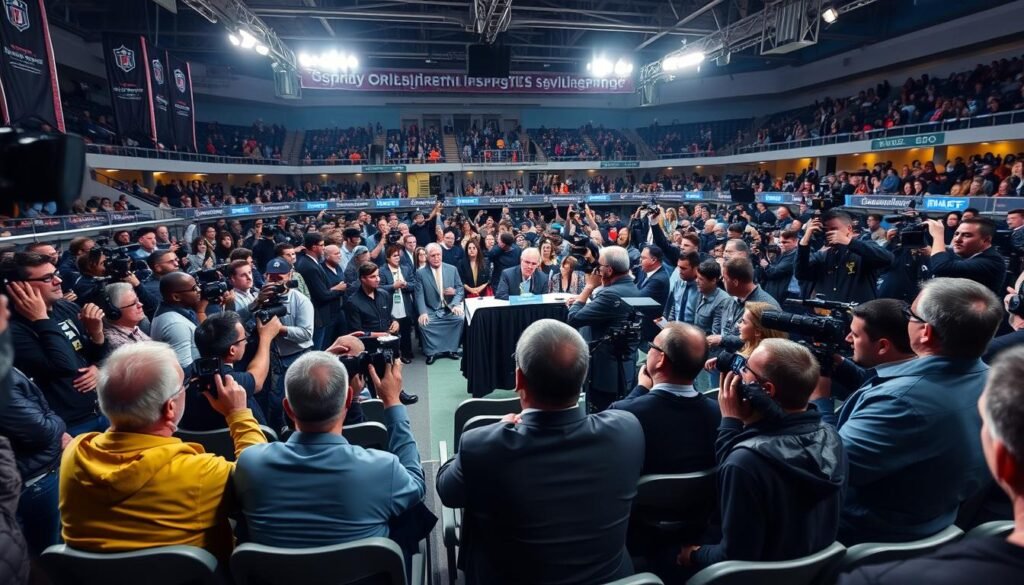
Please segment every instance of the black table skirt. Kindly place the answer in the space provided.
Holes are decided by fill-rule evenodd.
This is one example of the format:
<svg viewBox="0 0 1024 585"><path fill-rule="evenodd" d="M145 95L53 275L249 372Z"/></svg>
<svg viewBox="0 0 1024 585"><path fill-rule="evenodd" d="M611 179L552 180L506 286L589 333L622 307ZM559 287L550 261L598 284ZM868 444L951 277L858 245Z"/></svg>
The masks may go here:
<svg viewBox="0 0 1024 585"><path fill-rule="evenodd" d="M521 305L481 308L475 312L470 327L464 328L462 371L468 382L466 391L476 398L482 397L497 389L515 389L515 366L512 356L521 333L532 323L540 319L550 318L565 322L569 311L564 303L550 304Z"/></svg>

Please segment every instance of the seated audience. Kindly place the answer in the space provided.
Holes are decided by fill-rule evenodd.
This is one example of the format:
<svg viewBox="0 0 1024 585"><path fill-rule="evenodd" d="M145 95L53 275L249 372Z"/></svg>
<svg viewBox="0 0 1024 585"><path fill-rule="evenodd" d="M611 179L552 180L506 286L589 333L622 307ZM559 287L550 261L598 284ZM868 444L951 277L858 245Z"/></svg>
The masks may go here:
<svg viewBox="0 0 1024 585"><path fill-rule="evenodd" d="M633 566L624 544L630 510L644 458L644 433L634 414L612 410L588 416L577 404L590 361L587 345L576 330L561 322L545 319L530 324L516 344L516 389L522 401L522 414L506 416L502 422L463 433L457 455L444 464L437 477L437 492L446 507L464 508L461 541L461 559L468 584L529 583L539 585L570 582L603 583L633 574Z"/></svg>
<svg viewBox="0 0 1024 585"><path fill-rule="evenodd" d="M420 335L427 364L431 366L437 358L442 356L458 359L462 356L459 350L464 324L462 303L464 296L464 289L456 268L442 263L442 251L440 245L432 243L427 246L427 255L428 265L418 270L416 276L419 285L414 290Z"/></svg>
<svg viewBox="0 0 1024 585"><path fill-rule="evenodd" d="M232 535L224 499L225 489L235 465L219 456L206 453L200 445L183 442L173 436L185 408L185 378L173 350L161 343L142 342L121 347L110 356L100 372L97 392L102 413L110 419L111 427L107 432L78 435L67 447L60 467L60 505L63 542L76 549L93 552L121 552L168 545L189 545L204 548L226 563L232 547ZM233 438L236 457L247 447L267 440L246 405L246 392L228 376L223 378L215 376L216 392L205 395L214 409L223 415Z"/></svg>

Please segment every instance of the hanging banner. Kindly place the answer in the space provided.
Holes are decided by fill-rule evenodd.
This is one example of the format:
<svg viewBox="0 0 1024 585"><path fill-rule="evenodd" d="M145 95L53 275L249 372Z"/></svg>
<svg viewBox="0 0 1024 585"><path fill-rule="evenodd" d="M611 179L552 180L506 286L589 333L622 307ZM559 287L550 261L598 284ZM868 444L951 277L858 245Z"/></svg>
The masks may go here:
<svg viewBox="0 0 1024 585"><path fill-rule="evenodd" d="M167 66L168 82L170 89L173 124L174 143L179 151L197 152L195 133L195 116L191 77L189 63L166 53L165 62Z"/></svg>
<svg viewBox="0 0 1024 585"><path fill-rule="evenodd" d="M517 74L504 78L481 78L471 77L459 72L426 72L391 70L374 70L352 74L322 71L315 69L300 69L301 87L307 89L402 92L489 93L581 94L610 94L635 93L634 79L613 77L603 78L587 77L570 74L546 73Z"/></svg>
<svg viewBox="0 0 1024 585"><path fill-rule="evenodd" d="M103 38L104 56L111 97L111 102L118 131L121 136L129 137L143 145L153 145L156 140L156 132L154 124L152 94L147 66L148 62L146 40L142 35L127 35L105 34Z"/></svg>
<svg viewBox="0 0 1024 585"><path fill-rule="evenodd" d="M0 20L0 108L5 125L32 120L41 121L62 132L65 128L59 92L56 68L43 0L3 0L4 15Z"/></svg>
<svg viewBox="0 0 1024 585"><path fill-rule="evenodd" d="M149 51L148 59L149 75L151 80L154 124L156 133L157 142L168 149L175 144L173 129L174 125L173 110L171 102L170 85L167 73L169 69L165 60L163 51Z"/></svg>

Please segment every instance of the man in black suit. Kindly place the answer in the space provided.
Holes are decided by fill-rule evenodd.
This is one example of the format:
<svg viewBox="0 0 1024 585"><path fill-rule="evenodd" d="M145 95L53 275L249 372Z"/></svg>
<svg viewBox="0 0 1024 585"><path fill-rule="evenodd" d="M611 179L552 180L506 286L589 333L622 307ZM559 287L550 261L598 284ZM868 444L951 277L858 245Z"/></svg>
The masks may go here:
<svg viewBox="0 0 1024 585"><path fill-rule="evenodd" d="M533 323L521 334L516 347L515 385L523 406L522 414L506 416L502 422L463 433L457 455L443 465L437 476L437 492L445 506L464 508L460 559L469 585L604 583L632 574L633 567L625 546L627 525L644 457L644 434L635 416L623 411L608 411L588 416L576 405L588 366L588 348L580 334L569 326L546 318Z"/></svg>
<svg viewBox="0 0 1024 585"><path fill-rule="evenodd" d="M537 271L540 261L538 248L527 248L521 252L519 266L506 269L502 272L495 294L496 299L508 300L510 296L517 296L525 292L536 294L543 294L547 292L548 282L548 276L541 271Z"/></svg>
<svg viewBox="0 0 1024 585"><path fill-rule="evenodd" d="M521 249L515 245L515 238L510 233L506 232L499 235L496 244L489 249L484 256L492 263L491 286L493 290L497 290L502 273L507 269L518 266L520 262Z"/></svg>
<svg viewBox="0 0 1024 585"><path fill-rule="evenodd" d="M595 272L587 275L585 287L569 309L568 324L575 328L588 327L590 342L604 338L611 328L626 324L633 311L622 299L644 297L633 283L629 270L629 259L627 249L612 245L601 250ZM587 392L588 407L592 413L603 410L617 398L623 397L635 384L636 359L638 342L628 342L625 347L618 347L613 343L601 343L593 353L594 363ZM600 284L601 288L595 295L595 290Z"/></svg>
<svg viewBox="0 0 1024 585"><path fill-rule="evenodd" d="M663 265L664 253L660 247L650 243L640 253L640 264L635 273L635 279L636 285L641 294L654 300L664 307L669 294L669 275ZM658 332L658 326L650 319L644 319L642 323L642 347L646 352L646 345Z"/></svg>
<svg viewBox="0 0 1024 585"><path fill-rule="evenodd" d="M992 244L996 229L995 223L991 219L978 217L962 220L955 232L949 250L944 242L945 228L940 220L926 220L929 232L933 241L929 258L931 274L935 277L965 278L979 283L992 290L997 297L1002 298L1005 293L1005 277L1006 265L1002 256Z"/></svg>
<svg viewBox="0 0 1024 585"><path fill-rule="evenodd" d="M799 296L799 287L795 283L791 289L796 263L798 243L798 234L794 231L786 230L780 233L779 245L782 253L771 264L765 259L760 259L761 273L761 284L763 289L774 298L781 305L788 296Z"/></svg>
<svg viewBox="0 0 1024 585"><path fill-rule="evenodd" d="M324 238L319 232L304 234L304 253L298 256L295 263L295 269L306 283L314 310L314 324L313 345L315 349L323 350L335 340L329 334L337 331L337 321L343 318L342 303L346 286L342 283L330 285L328 276L320 262L324 252Z"/></svg>
<svg viewBox="0 0 1024 585"><path fill-rule="evenodd" d="M706 355L706 341L704 333L695 327L684 323L674 322L667 325L650 344L646 365L641 369L639 384L626 399L613 403L609 408L631 412L638 418L643 428L646 444L643 474L675 474L701 471L715 466L715 442L721 417L717 402L696 391L692 383L704 366Z"/></svg>

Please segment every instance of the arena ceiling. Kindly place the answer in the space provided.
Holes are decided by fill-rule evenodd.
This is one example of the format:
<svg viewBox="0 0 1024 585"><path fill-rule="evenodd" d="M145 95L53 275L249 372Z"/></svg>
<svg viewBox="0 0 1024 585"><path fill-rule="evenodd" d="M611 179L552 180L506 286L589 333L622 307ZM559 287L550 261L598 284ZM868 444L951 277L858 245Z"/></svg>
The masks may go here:
<svg viewBox="0 0 1024 585"><path fill-rule="evenodd" d="M637 68L696 40L763 9L765 0L474 0L488 4L512 2L511 21L499 40L511 48L513 71L581 72L596 53L631 56ZM363 67L463 70L465 66L465 45L481 40L474 31L473 0L243 0L294 52L318 52L331 48L357 53ZM227 67L240 74L270 77L270 67L266 58L237 51L228 43L224 26L209 22L179 0L176 15L147 0L47 0L50 21L96 42L104 31L137 33L192 60ZM819 59L1008 2L1013 0L973 0L959 3L945 0L858 0L867 6L843 14L839 21L822 29L817 45L784 55L762 57L755 46L733 55L729 65L709 67L708 74L724 74L803 63ZM851 0L839 0L836 5L849 4Z"/></svg>

